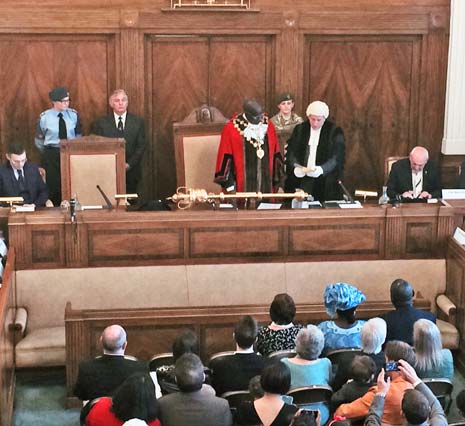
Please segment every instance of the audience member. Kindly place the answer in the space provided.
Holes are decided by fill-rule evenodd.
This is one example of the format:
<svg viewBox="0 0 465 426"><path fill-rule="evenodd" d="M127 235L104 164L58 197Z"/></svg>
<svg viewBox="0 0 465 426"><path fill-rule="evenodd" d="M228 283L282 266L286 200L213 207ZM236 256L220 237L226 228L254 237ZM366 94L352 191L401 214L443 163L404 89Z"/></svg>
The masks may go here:
<svg viewBox="0 0 465 426"><path fill-rule="evenodd" d="M449 349L443 349L440 332L436 324L426 319L419 319L414 324L414 346L416 354L416 361L415 368L420 378L446 378L452 381L454 374L454 369L452 353Z"/></svg>
<svg viewBox="0 0 465 426"><path fill-rule="evenodd" d="M386 376L390 378L390 386L385 396L385 401L382 422L392 425L400 425L404 423L404 418L401 412L401 407L402 397L405 391L413 388L412 383L404 377L400 370L395 371L386 371ZM335 412L336 415L343 416L351 420L361 419L367 416L370 406L376 394L384 389L378 389L378 386L372 386L366 394L352 402L340 405ZM405 342L397 341L392 341L387 343L385 350L386 358L388 362L398 362L402 359L412 366L415 362L415 355L412 347Z"/></svg>
<svg viewBox="0 0 465 426"><path fill-rule="evenodd" d="M318 416L315 415L315 411L299 410L295 415L290 425L291 426L320 426L320 423L318 419Z"/></svg>
<svg viewBox="0 0 465 426"><path fill-rule="evenodd" d="M158 407L157 400L155 396L155 386L150 376L145 373L136 373L125 380L117 389L114 394L113 398L105 397L100 398L92 407L86 419L86 426L122 426L124 422L136 418L146 422L151 426L160 426L160 422L157 417L158 413Z"/></svg>
<svg viewBox="0 0 465 426"><path fill-rule="evenodd" d="M145 148L145 127L143 118L128 112L128 96L124 89L117 89L110 95L109 104L113 111L111 114L100 118L95 122L93 129L94 134L111 138L124 138L126 142L125 147L126 169L126 189L127 193L137 193L137 188L141 175L141 166L143 155Z"/></svg>
<svg viewBox="0 0 465 426"><path fill-rule="evenodd" d="M361 340L361 355L367 355L372 358L376 366L374 374L376 378L385 363L385 356L382 347L385 341L387 330L386 322L382 319L378 317L370 319L363 324L360 334ZM335 378L332 383L333 391L339 390L344 383L346 383L349 378L349 372L352 360L357 355L351 352L347 352L339 355Z"/></svg>
<svg viewBox="0 0 465 426"><path fill-rule="evenodd" d="M345 403L349 403L359 398L365 394L374 383L374 381L376 366L373 360L368 356L365 355L361 356L355 356L350 365L350 380L346 383L336 392L332 395L331 402L332 407L335 409L340 405Z"/></svg>
<svg viewBox="0 0 465 426"><path fill-rule="evenodd" d="M243 390L247 389L250 379L255 376L260 374L264 366L264 357L254 352L253 346L256 340L258 332L258 326L256 320L250 316L245 316L236 324L234 332L234 337L236 344L236 351L234 355L216 359L211 362L209 366L212 372L212 384L216 391L217 395L221 395L225 392L237 390Z"/></svg>
<svg viewBox="0 0 465 426"><path fill-rule="evenodd" d="M53 107L41 113L36 127L35 144L41 153L42 157L42 165L46 172L48 193L50 198L54 205L59 205L61 201L61 182L60 159L60 140L73 139L81 136L81 125L77 111L69 107L70 99L68 90L64 87L56 87L49 92L49 97Z"/></svg>
<svg viewBox="0 0 465 426"><path fill-rule="evenodd" d="M126 332L120 325L112 325L104 329L100 339L103 349L103 356L87 361L81 362L79 366L78 378L74 388L74 394L80 399L85 401L94 399L99 397L111 395L115 390L119 386L131 375L138 372L144 373L148 373L148 366L143 362L126 359L124 355L127 344Z"/></svg>
<svg viewBox="0 0 465 426"><path fill-rule="evenodd" d="M390 292L391 301L396 309L381 316L387 322L387 331L386 342L393 340L401 340L413 346L413 328L415 321L422 318L427 319L435 323L436 319L433 313L418 309L413 306L414 291L411 285L406 281L400 278L393 281L391 285Z"/></svg>
<svg viewBox="0 0 465 426"><path fill-rule="evenodd" d="M390 198L418 199L441 198L442 194L440 182L436 167L429 157L427 149L420 146L416 146L410 151L409 158L402 159L394 163L391 169L387 185L387 193Z"/></svg>
<svg viewBox="0 0 465 426"><path fill-rule="evenodd" d="M463 390L459 392L456 398L456 403L457 407L459 410L462 417L465 417L465 389L463 389Z"/></svg>
<svg viewBox="0 0 465 426"><path fill-rule="evenodd" d="M295 339L298 333L304 326L293 323L296 311L296 307L293 298L286 293L276 294L270 307L269 312L272 323L266 327L261 328L258 334L257 341L257 349L262 355L267 356L273 352L283 350L292 350L295 346Z"/></svg>
<svg viewBox="0 0 465 426"><path fill-rule="evenodd" d="M217 157L214 181L220 185L225 191L230 192L234 191L241 192L247 191L269 193L276 190L282 184L283 174L283 161L280 153L278 140L274 126L265 115L261 106L258 102L251 100L246 100L243 105L243 113L233 117L226 125L222 132Z"/></svg>
<svg viewBox="0 0 465 426"><path fill-rule="evenodd" d="M329 113L329 108L327 104L321 101L314 101L307 106L306 114L308 119L295 127L291 137L288 142L286 169L287 178L285 188L285 192L293 192L297 187L310 194L317 200L322 201L340 199L342 194L338 180L343 178L343 172L345 157L345 143L343 131L328 119Z"/></svg>
<svg viewBox="0 0 465 426"><path fill-rule="evenodd" d="M409 363L404 360L399 360L399 368L405 380L411 384L414 389L407 389L403 395L401 408L408 425L446 426L448 423L444 412L439 402L430 389L417 376L414 369ZM384 421L385 406L392 384L389 379L385 381L383 370L378 377L377 387L378 391L374 397L369 410L369 413L364 423L364 426L381 426Z"/></svg>
<svg viewBox="0 0 465 426"><path fill-rule="evenodd" d="M205 377L203 365L198 356L192 353L185 353L176 361L175 368L175 374L177 383L180 391L163 396L159 401L160 411L160 419L163 426L181 426L188 424L191 426L228 426L232 425L232 418L228 402L224 399L216 397L211 391L202 387Z"/></svg>
<svg viewBox="0 0 465 426"><path fill-rule="evenodd" d="M172 346L173 360L173 364L169 365L164 365L157 368L156 372L157 378L161 388L161 390L164 395L170 393L179 391L175 376L175 363L184 353L192 353L199 356L200 352L200 345L196 334L191 330L186 329L179 334L175 339ZM214 394L213 388L211 391ZM207 368L205 372L207 372Z"/></svg>
<svg viewBox="0 0 465 426"><path fill-rule="evenodd" d="M253 398L254 400L260 398L264 396L264 392L260 382L262 376L258 375L250 379L250 381L248 387L249 392Z"/></svg>
<svg viewBox="0 0 465 426"><path fill-rule="evenodd" d="M319 358L324 346L324 337L322 332L316 325L308 325L307 329L302 329L298 334L296 338L296 351L297 355L293 358L283 358L281 361L289 367L291 374L291 388L313 385L330 385L332 369L331 363L328 358ZM321 423L325 425L329 417L329 407L322 403L314 403L304 407L307 409L320 410L320 415Z"/></svg>
<svg viewBox="0 0 465 426"><path fill-rule="evenodd" d="M244 402L240 404L237 410L236 424L245 426L261 424L273 426L288 426L298 410L296 406L284 403L281 397L289 391L291 380L291 374L287 365L277 360L266 365L262 371L261 380L261 385L265 393L264 396L252 402Z"/></svg>
<svg viewBox="0 0 465 426"><path fill-rule="evenodd" d="M48 198L48 193L47 188L40 174L38 166L36 164L28 162L26 152L23 146L17 143L13 143L8 146L6 156L7 160L4 164L0 165L0 197L23 197L25 204L33 205L36 207L44 207Z"/></svg>
<svg viewBox="0 0 465 426"><path fill-rule="evenodd" d="M361 329L365 321L361 320L356 320L355 315L357 306L366 300L365 295L355 287L345 283L340 282L333 284L328 284L325 289L324 294L324 301L326 312L333 319L336 315L336 319L331 321L325 321L319 324L320 329L323 331L325 344L324 349L325 353L335 349L355 347L359 349L361 345L360 334Z"/></svg>

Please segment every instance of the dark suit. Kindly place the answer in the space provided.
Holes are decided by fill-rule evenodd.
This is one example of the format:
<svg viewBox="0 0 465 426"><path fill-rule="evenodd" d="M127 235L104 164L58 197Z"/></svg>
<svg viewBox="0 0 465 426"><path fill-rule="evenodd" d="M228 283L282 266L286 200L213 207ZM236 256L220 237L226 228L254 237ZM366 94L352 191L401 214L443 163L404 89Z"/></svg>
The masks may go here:
<svg viewBox="0 0 465 426"><path fill-rule="evenodd" d="M9 162L0 165L0 196L3 197L23 196L25 204L34 204L38 207L43 207L48 199L48 193L47 188L39 172L38 166L32 163L26 162L23 167L25 189L21 191L16 177L14 171Z"/></svg>
<svg viewBox="0 0 465 426"><path fill-rule="evenodd" d="M287 176L285 186L285 192L293 192L296 188L300 188L314 196L316 200L322 201L334 199L341 199L341 190L336 181L343 178L343 172L345 157L345 144L344 135L342 129L327 119L321 129L316 155L316 165L322 167L323 173L320 177L316 178L309 177L297 178L294 173L295 165L307 166L309 154L310 122L307 120L296 126L288 143L286 159L287 163L286 168L286 172Z"/></svg>
<svg viewBox="0 0 465 426"><path fill-rule="evenodd" d="M126 359L122 356L104 355L89 361L80 362L78 376L74 389L74 393L80 400L91 400L103 396L110 396L119 385L128 377L135 373L141 372L148 373L148 368L147 364L143 362Z"/></svg>
<svg viewBox="0 0 465 426"><path fill-rule="evenodd" d="M218 395L222 395L224 392L240 390L247 390L250 379L256 375L260 375L265 363L264 357L255 353L236 353L236 354L222 358L217 359L212 361L209 366L212 371L212 384Z"/></svg>
<svg viewBox="0 0 465 426"><path fill-rule="evenodd" d="M404 307L399 307L392 311L386 313L381 316L387 323L387 334L385 342L392 340L398 340L403 341L413 346L413 327L415 322L419 319L426 319L436 323L436 318L433 313L416 308L412 306L402 306Z"/></svg>
<svg viewBox="0 0 465 426"><path fill-rule="evenodd" d="M126 172L126 189L127 193L137 193L137 187L141 174L141 162L145 146L145 126L142 118L128 112L126 116L125 126L122 132L116 127L115 119L113 113L107 116L99 118L94 124L93 133L97 135L113 138L124 138L126 142L125 148L126 162L130 167Z"/></svg>
<svg viewBox="0 0 465 426"><path fill-rule="evenodd" d="M402 195L405 191L413 191L412 172L409 158L405 158L398 161L393 164L389 177L387 185L387 190L389 198L395 198ZM429 160L424 167L423 172L423 180L422 185L423 191L426 191L431 194L433 198L441 198L442 193L439 176L438 175L437 170L433 162Z"/></svg>

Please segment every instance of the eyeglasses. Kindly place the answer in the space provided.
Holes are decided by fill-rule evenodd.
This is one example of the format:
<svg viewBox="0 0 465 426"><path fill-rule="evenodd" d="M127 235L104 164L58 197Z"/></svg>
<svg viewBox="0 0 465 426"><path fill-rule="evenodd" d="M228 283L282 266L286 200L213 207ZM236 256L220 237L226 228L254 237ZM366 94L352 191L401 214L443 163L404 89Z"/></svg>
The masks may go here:
<svg viewBox="0 0 465 426"><path fill-rule="evenodd" d="M63 99L59 101L62 103L69 103L70 101L69 97L68 99Z"/></svg>

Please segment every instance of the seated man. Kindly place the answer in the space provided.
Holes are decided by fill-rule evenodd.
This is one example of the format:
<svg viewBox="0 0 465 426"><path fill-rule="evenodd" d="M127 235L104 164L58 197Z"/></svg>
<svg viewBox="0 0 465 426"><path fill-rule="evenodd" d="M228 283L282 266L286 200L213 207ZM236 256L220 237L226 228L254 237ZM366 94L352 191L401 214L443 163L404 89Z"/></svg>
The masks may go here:
<svg viewBox="0 0 465 426"><path fill-rule="evenodd" d="M124 353L127 345L126 332L120 325L112 325L104 329L100 339L103 349L103 356L87 361L81 362L79 366L78 378L74 388L74 394L80 399L85 401L94 399L103 396L109 396L128 377L137 372L148 373L148 367L146 363L125 358Z"/></svg>
<svg viewBox="0 0 465 426"><path fill-rule="evenodd" d="M395 308L395 310L386 313L381 316L386 322L387 326L387 331L386 342L393 340L401 340L413 346L413 327L415 322L419 319L427 319L435 323L436 319L433 313L413 307L414 290L408 282L402 279L396 279L391 283L390 293L391 301Z"/></svg>
<svg viewBox="0 0 465 426"><path fill-rule="evenodd" d="M6 157L8 161L0 166L0 197L23 197L25 204L31 204L37 207L44 207L48 199L48 193L47 188L39 172L39 167L35 164L27 162L27 158L25 150L23 146L16 143L8 145L8 150Z"/></svg>
<svg viewBox="0 0 465 426"><path fill-rule="evenodd" d="M386 373L390 381L390 386L385 395L385 400L384 409L382 413L382 420L383 424L387 423L391 425L402 425L404 422L404 418L401 414L401 403L404 392L408 389L412 389L413 386L400 371L391 371ZM335 412L336 415L343 416L350 420L361 419L367 416L371 405L375 395L383 390L374 385L366 394L352 402L340 405ZM415 363L415 355L412 347L404 342L398 341L391 341L386 346L385 355L388 362L397 362L402 359L412 365Z"/></svg>
<svg viewBox="0 0 465 426"><path fill-rule="evenodd" d="M402 410L408 425L446 426L448 422L440 403L429 388L418 377L413 367L404 360L399 360L399 369L403 377L415 388L405 391L402 400ZM383 370L378 377L378 391L373 399L368 415L363 426L381 426L385 400L390 388L390 380L385 381Z"/></svg>
<svg viewBox="0 0 465 426"><path fill-rule="evenodd" d="M408 159L402 159L393 164L389 176L387 184L387 191L389 198L406 199L420 199L441 198L442 194L439 177L435 166L429 158L428 152L425 147L417 146L411 150Z"/></svg>
<svg viewBox="0 0 465 426"><path fill-rule="evenodd" d="M190 353L186 353L176 361L175 372L177 382L180 392L172 393L165 396L158 400L159 404L160 412L159 418L163 426L177 426L187 424L191 425L214 426L228 426L232 425L232 418L228 402L224 399L216 397L209 388L202 388L205 377L204 370L202 363L197 355Z"/></svg>
<svg viewBox="0 0 465 426"><path fill-rule="evenodd" d="M251 378L260 374L264 366L264 357L254 352L253 346L256 340L258 332L258 326L256 320L250 316L245 316L235 325L234 336L236 344L236 354L220 359L216 359L211 362L209 366L212 371L212 384L216 391L218 396L226 392L238 390L247 390Z"/></svg>

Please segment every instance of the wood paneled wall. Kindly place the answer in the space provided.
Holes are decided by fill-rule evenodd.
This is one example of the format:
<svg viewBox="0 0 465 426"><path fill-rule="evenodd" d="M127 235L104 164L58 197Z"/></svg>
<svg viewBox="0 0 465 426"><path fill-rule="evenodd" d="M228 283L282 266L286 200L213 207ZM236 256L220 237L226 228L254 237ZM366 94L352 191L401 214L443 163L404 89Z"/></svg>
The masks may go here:
<svg viewBox="0 0 465 426"><path fill-rule="evenodd" d="M377 190L383 185L383 164L385 156L404 155L414 146L420 143L430 149L433 158L438 158L443 131L450 0L337 0L330 2L319 0L252 0L253 12L209 12L163 11L170 5L170 0L108 0L104 1L76 0L71 3L63 0L42 0L40 7L30 0L3 0L0 9L0 54L3 59L0 69L0 138L2 155L9 141L21 141L27 146L30 158L39 161L33 145L34 130L39 113L48 107L48 91L54 86L63 84L69 87L73 107L80 112L87 134L95 118L108 112L107 97L115 87L125 87L130 95L130 110L146 117L148 142L144 163L144 180L139 192L146 198L166 196L174 192L176 185L172 123L183 119L191 110L205 102L217 107L227 116L239 111L244 98L256 98L265 105L270 115L276 112L275 98L278 92L289 90L296 94L296 112L303 114L309 101L320 97L330 105L331 115L344 129L347 141L346 184L351 190L358 188Z"/></svg>

